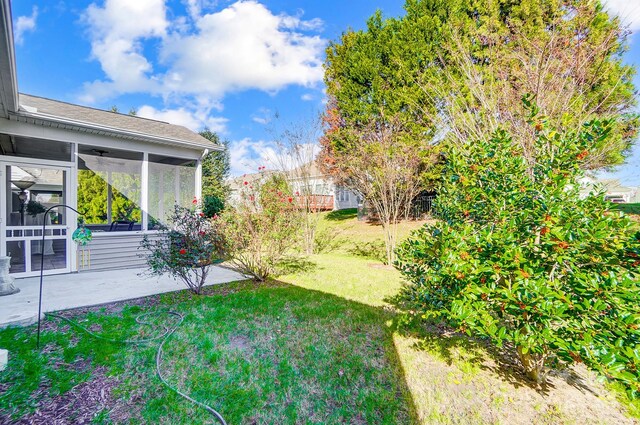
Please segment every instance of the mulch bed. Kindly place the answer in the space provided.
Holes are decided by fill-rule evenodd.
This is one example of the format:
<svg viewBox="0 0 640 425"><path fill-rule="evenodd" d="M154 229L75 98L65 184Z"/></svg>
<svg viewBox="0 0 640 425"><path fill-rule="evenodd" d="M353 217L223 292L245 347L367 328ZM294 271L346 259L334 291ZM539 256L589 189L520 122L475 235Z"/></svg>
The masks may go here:
<svg viewBox="0 0 640 425"><path fill-rule="evenodd" d="M35 411L16 421L11 421L8 416L0 415L0 423L22 425L30 424L37 425L53 425L90 424L95 416L103 410L112 408L117 404L112 395L112 391L118 383L117 379L113 377L107 377L105 367L93 369L91 380L78 385L62 395L49 397L46 389L42 388L34 394L34 398L39 399Z"/></svg>
<svg viewBox="0 0 640 425"><path fill-rule="evenodd" d="M8 424L23 425L27 424L40 425L63 425L90 424L96 415L100 414L103 410L107 410L109 419L116 424L126 422L131 416L130 406L126 407L127 400L117 400L113 395L113 390L119 383L118 378L106 375L107 369L101 366L91 370L91 376L88 381L81 383L63 394L57 395L50 395L47 386L43 385L31 395L31 399L36 403L34 411L25 415L19 419L13 421L8 413L0 413L0 424ZM100 312L108 315L120 313L125 306L139 306L143 308L152 307L159 304L160 296L151 296L142 298L62 311L55 313L68 318L72 318L85 315L92 312ZM42 325L43 330L62 332L70 331L70 326L58 320L43 320ZM90 362L79 360L71 364L73 369L79 372L84 372L91 368ZM9 383L1 383L0 388L0 395L9 388ZM45 353L52 347L46 346L41 350Z"/></svg>

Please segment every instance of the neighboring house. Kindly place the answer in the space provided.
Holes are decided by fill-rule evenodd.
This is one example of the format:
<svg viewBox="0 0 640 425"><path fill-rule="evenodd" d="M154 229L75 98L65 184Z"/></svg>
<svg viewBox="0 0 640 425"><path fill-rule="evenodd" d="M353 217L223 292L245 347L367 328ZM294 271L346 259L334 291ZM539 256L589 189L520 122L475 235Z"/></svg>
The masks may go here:
<svg viewBox="0 0 640 425"><path fill-rule="evenodd" d="M618 179L598 179L586 176L580 180L581 188L580 192L581 196L585 196L597 189L604 191L604 195L605 199L615 202L634 203L640 202L640 191L638 187L623 186Z"/></svg>
<svg viewBox="0 0 640 425"><path fill-rule="evenodd" d="M254 173L248 174L238 177L230 178L226 181L229 188L229 195L228 202L232 205L238 205L242 198L243 191L251 190L255 184L259 184L262 180L272 174L274 172L266 170L260 173Z"/></svg>
<svg viewBox="0 0 640 425"><path fill-rule="evenodd" d="M331 178L323 174L315 162L304 172L305 178L300 177L301 173L297 170L292 171L288 173L292 191L300 197L310 196L311 203L316 206L319 210L338 210L352 208L357 208L360 198L356 193L342 186L335 184ZM230 203L237 203L240 199L243 188L250 185L254 182L273 172L271 171L264 171L261 173L254 173L231 179L229 185L231 190ZM246 186L244 182L248 183Z"/></svg>
<svg viewBox="0 0 640 425"><path fill-rule="evenodd" d="M0 36L0 256L11 255L11 273L18 277L38 274L43 254L45 274L64 273L86 270L101 270L142 265L145 259L139 256L138 246L145 233L153 235L159 222L163 222L175 203L190 205L194 197L200 197L201 183L201 159L208 150L223 149L182 126L80 106L18 92L11 16L9 0L0 0L1 13ZM87 227L93 230L93 241L79 251L70 238L77 227L78 215L65 207L54 208L45 218L43 209L57 204L67 204L83 213ZM42 223L47 223L46 242L42 244Z"/></svg>
<svg viewBox="0 0 640 425"><path fill-rule="evenodd" d="M315 161L311 164L304 165L303 172L299 169L294 170L289 173L289 177L294 193L298 193L303 196L311 196L314 204L325 206L318 209L331 210L339 210L358 207L360 197L353 191L343 186L335 184L332 178L323 174Z"/></svg>

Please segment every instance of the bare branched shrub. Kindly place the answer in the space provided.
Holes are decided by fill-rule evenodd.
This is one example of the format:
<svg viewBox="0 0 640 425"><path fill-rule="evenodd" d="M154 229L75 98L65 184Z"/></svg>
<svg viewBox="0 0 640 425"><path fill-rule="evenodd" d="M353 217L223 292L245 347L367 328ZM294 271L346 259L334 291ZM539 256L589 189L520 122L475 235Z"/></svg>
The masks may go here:
<svg viewBox="0 0 640 425"><path fill-rule="evenodd" d="M373 207L383 226L385 238L386 262L391 265L395 259L394 251L397 243L397 223L404 217L407 207L420 191L422 182L422 174L427 166L434 162L434 151L414 138L412 134L398 118L393 117L389 119L373 121L359 129L341 130L350 131L353 142L349 148L335 153L335 157L341 166L335 168L335 173L339 174L344 185L361 194Z"/></svg>
<svg viewBox="0 0 640 425"><path fill-rule="evenodd" d="M286 176L296 193L297 205L303 214L302 248L306 254L314 254L316 245L315 240L321 212L325 210L323 194L318 194L314 187L321 181L325 179L316 163L316 156L319 149L318 141L323 133L321 116L315 115L310 118L285 124L276 121L271 129L274 139L276 150L274 161L276 168Z"/></svg>
<svg viewBox="0 0 640 425"><path fill-rule="evenodd" d="M424 90L435 94L449 139L458 149L472 140L486 140L499 128L508 131L521 147L524 156L532 166L537 162L534 144L536 128L527 125L527 113L522 106L521 98L530 93L540 109L540 121L538 128L547 123L562 131L577 131L585 122L595 119L617 118L618 122L612 130L612 136L599 146L582 166L586 169L595 169L621 163L633 140L638 123L635 116L626 115L635 105L632 80L635 68L621 64L621 56L628 33L616 19L611 19L593 1L579 2L573 2L556 13L542 16L549 21L542 25L513 19L493 26L487 23L475 32L453 31L446 49L447 55L443 69L444 83L437 86L423 84Z"/></svg>

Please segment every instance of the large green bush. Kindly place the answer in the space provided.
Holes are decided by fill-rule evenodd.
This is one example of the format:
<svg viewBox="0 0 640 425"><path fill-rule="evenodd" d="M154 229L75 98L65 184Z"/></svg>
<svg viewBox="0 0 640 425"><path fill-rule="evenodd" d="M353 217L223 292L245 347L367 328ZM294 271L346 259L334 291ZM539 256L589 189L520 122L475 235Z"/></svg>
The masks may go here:
<svg viewBox="0 0 640 425"><path fill-rule="evenodd" d="M447 321L461 332L490 339L499 346L515 350L527 375L541 384L549 367L559 362L583 362L604 375L625 382L632 397L639 391L640 344L640 286L638 282L640 236L630 231L630 222L622 213L610 211L601 194L580 195L580 165L609 134L611 122L595 121L585 125L577 134L546 128L544 119L534 113L529 117L537 155L535 159L527 158L505 132L497 132L487 142L479 141L464 152L454 151L448 157L444 182L436 204L441 220L414 233L399 249L397 266L408 281L401 292L400 299L410 311L423 317L435 317Z"/></svg>

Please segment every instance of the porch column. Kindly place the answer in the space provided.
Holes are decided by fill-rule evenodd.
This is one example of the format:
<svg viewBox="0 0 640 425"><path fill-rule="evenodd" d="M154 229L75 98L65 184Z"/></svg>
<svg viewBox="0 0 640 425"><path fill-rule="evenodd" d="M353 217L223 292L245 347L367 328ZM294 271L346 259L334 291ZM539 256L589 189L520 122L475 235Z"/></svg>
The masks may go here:
<svg viewBox="0 0 640 425"><path fill-rule="evenodd" d="M163 168L163 166L161 166L158 168L160 172L159 177L159 183L158 210L156 219L164 222L165 218L165 208L164 210L165 203L164 180L166 169Z"/></svg>
<svg viewBox="0 0 640 425"><path fill-rule="evenodd" d="M148 152L143 152L143 158L141 174L141 198L140 202L142 218L142 226L141 230L146 231L148 228L148 217L149 195L149 169Z"/></svg>
<svg viewBox="0 0 640 425"><path fill-rule="evenodd" d="M200 160L198 160L196 164L195 181L195 196L198 200L202 201L202 159L208 154L208 150L205 150Z"/></svg>
<svg viewBox="0 0 640 425"><path fill-rule="evenodd" d="M180 171L179 167L174 167L174 204L180 205Z"/></svg>

